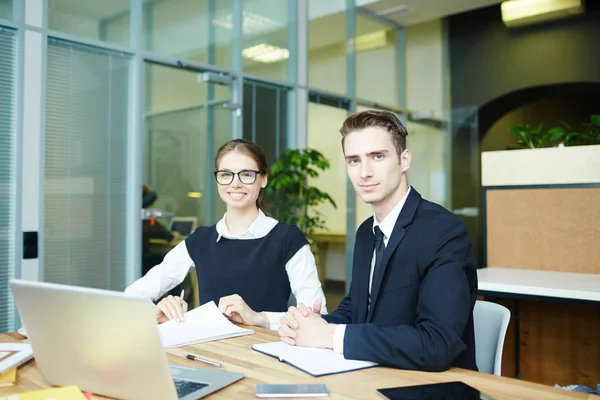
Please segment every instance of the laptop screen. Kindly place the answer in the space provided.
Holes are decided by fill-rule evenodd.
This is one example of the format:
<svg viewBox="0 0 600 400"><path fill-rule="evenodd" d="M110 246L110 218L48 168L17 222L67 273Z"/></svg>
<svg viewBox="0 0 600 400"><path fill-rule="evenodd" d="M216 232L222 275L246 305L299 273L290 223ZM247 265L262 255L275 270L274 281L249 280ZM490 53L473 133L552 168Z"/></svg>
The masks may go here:
<svg viewBox="0 0 600 400"><path fill-rule="evenodd" d="M193 225L193 221L173 221L171 227L171 231L175 231L179 233L179 234L183 236L187 236L191 234L192 233Z"/></svg>

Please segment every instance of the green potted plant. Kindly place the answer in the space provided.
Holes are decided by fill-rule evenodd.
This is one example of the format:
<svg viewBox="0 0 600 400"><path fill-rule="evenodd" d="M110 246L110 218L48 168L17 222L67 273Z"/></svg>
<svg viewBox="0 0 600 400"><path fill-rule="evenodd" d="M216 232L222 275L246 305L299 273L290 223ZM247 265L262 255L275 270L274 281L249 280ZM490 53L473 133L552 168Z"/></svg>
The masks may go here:
<svg viewBox="0 0 600 400"><path fill-rule="evenodd" d="M532 128L526 125L514 126L508 129L517 136L517 149L513 149L481 152L481 174L483 186L508 186L554 184L576 183L591 179L596 183L597 179L596 171L600 171L600 114L592 115L589 121L575 127L564 122L545 131L543 123Z"/></svg>
<svg viewBox="0 0 600 400"><path fill-rule="evenodd" d="M575 146L600 144L600 115L592 115L589 122L582 123L580 128L576 129L562 121L560 126L553 127L544 132L543 128L543 122L534 128L529 127L529 125L519 125L508 128L510 132L517 136L517 148L540 148L564 146Z"/></svg>
<svg viewBox="0 0 600 400"><path fill-rule="evenodd" d="M314 243L314 233L318 230L327 230L326 221L322 214L315 210L314 206L326 202L337 208L336 204L330 195L311 185L308 179L318 177L320 171L324 171L330 168L329 162L322 153L314 149L296 150L289 149L270 167L269 182L265 190L268 210L275 218L284 223L296 224L307 237L310 243Z"/></svg>

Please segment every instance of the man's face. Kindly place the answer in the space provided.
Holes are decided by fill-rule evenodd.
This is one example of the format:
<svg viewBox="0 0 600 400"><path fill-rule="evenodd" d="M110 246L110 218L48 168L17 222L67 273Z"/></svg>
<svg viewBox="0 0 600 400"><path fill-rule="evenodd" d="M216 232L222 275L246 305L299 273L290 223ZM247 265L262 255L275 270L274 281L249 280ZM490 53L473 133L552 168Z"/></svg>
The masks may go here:
<svg viewBox="0 0 600 400"><path fill-rule="evenodd" d="M401 184L405 178L404 172L410 167L410 152L406 149L402 154L402 159L399 158L390 134L384 128L372 127L348 133L344 141L344 150L347 172L356 192L364 202L376 207L390 201L400 201L393 196L399 192Z"/></svg>

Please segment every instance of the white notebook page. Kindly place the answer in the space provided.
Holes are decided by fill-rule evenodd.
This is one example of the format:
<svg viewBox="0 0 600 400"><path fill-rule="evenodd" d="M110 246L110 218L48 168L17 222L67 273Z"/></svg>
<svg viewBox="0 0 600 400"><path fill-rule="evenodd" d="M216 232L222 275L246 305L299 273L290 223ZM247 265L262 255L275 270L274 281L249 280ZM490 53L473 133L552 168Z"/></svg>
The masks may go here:
<svg viewBox="0 0 600 400"><path fill-rule="evenodd" d="M246 335L253 334L254 330L241 328L235 325L226 318L218 309L215 303L211 301L184 314L184 322L178 322L170 320L158 326L160 338L163 346L167 348L176 347L216 340Z"/></svg>
<svg viewBox="0 0 600 400"><path fill-rule="evenodd" d="M311 348L298 346L292 346L282 342L272 342L270 343L256 344L252 346L253 349L270 355L279 358L280 361L284 361L303 371L315 376L331 374L365 368L377 365L373 362L345 359L343 354L339 354L330 349Z"/></svg>

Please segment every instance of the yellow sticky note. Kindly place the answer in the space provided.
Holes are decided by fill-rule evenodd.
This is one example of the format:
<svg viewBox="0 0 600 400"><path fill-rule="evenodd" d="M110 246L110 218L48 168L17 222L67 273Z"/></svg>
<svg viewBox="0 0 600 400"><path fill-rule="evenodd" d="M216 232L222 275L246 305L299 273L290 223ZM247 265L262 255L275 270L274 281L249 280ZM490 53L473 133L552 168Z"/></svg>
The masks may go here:
<svg viewBox="0 0 600 400"><path fill-rule="evenodd" d="M14 368L1 375L0 376L0 387L4 387L11 386L15 384L17 379L17 368Z"/></svg>
<svg viewBox="0 0 600 400"><path fill-rule="evenodd" d="M86 400L86 398L77 386L66 386L62 387L52 388L43 390L26 392L0 396L0 400Z"/></svg>

